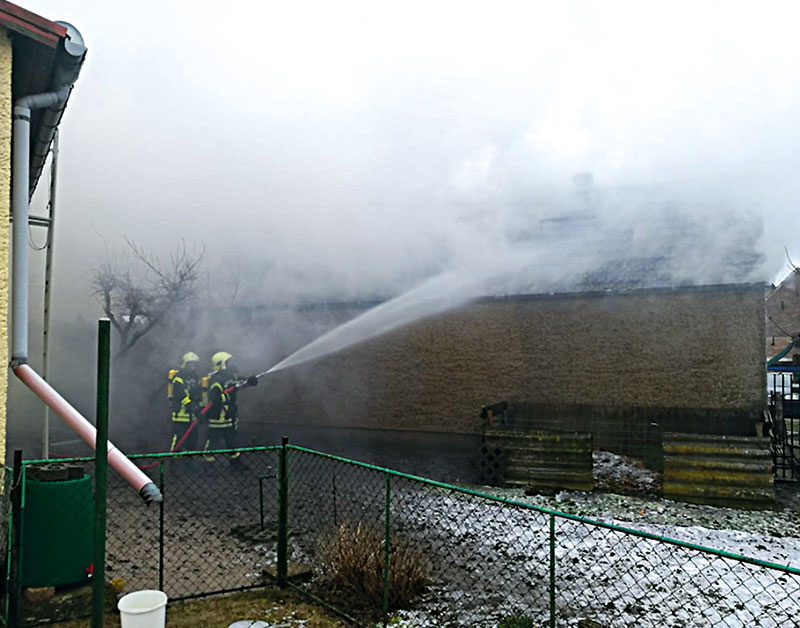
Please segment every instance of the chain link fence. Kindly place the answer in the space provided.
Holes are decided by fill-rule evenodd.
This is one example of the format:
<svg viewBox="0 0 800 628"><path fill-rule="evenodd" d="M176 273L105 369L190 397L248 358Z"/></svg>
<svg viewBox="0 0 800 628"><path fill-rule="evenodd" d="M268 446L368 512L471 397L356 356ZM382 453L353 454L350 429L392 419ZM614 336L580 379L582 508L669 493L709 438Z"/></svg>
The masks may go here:
<svg viewBox="0 0 800 628"><path fill-rule="evenodd" d="M110 583L106 601L112 609L119 594L140 589L162 589L172 601L257 588L274 579L267 572L275 566L276 460L276 447L131 457L158 484L164 496L163 503L145 506L138 495L115 473L108 474L105 575ZM68 618L87 616L91 613L91 594L94 462L92 458L25 462L23 468L19 514L21 531L17 549L19 572L10 576L9 594L18 598L10 605L19 609L18 619L9 618L12 625L29 626Z"/></svg>
<svg viewBox="0 0 800 628"><path fill-rule="evenodd" d="M106 573L112 587L125 581L125 591L158 587L174 600L256 588L275 582L297 588L360 625L398 623L409 628L464 626L495 628L499 626L686 627L800 626L800 571L630 529L515 502L290 445L230 451L134 457L164 492L164 504L148 507L114 474L109 474ZM69 616L88 615L90 599L85 594L90 569L80 537L91 539L91 530L80 527L91 512L92 459L26 463L23 476L23 503L16 513L22 520L18 551L20 570L10 576L22 589L35 588L35 578L50 577L63 562L73 582L54 585L56 596L42 603L21 602L20 625L32 625ZM46 500L50 531L31 532L47 467L69 466L76 490L57 507L52 496ZM42 533L61 539L42 550ZM47 567L42 567L32 552L46 553ZM72 602L62 599L72 591Z"/></svg>
<svg viewBox="0 0 800 628"><path fill-rule="evenodd" d="M288 453L290 563L307 564L318 577L303 586L319 597L341 606L349 599L346 610L365 621L398 615L399 587L415 596L413 610L399 612L412 626L497 626L513 617L537 627L578 625L612 627L794 626L800 624L800 570L759 561L663 537L514 502L292 446ZM378 569L378 550L385 550L389 577L379 583L386 587L376 596L374 576L349 564L357 553L363 565ZM379 540L370 551L357 547L357 541ZM415 587L419 573L425 586Z"/></svg>

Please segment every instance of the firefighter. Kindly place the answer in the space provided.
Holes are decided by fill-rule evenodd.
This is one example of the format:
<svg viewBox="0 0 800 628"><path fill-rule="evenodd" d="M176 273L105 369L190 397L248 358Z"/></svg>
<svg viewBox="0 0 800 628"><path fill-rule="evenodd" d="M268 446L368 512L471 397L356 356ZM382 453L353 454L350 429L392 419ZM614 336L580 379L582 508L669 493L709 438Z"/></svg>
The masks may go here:
<svg viewBox="0 0 800 628"><path fill-rule="evenodd" d="M199 358L195 352L188 352L182 356L181 368L170 372L170 379L168 389L171 411L171 427L172 437L170 451L175 451L177 444L190 427L193 421L199 417L201 397L198 374ZM192 431L182 445L183 448L190 451L195 449L197 431Z"/></svg>
<svg viewBox="0 0 800 628"><path fill-rule="evenodd" d="M209 376L208 385L208 398L209 406L206 411L205 416L208 432L206 444L206 449L236 448L236 430L238 426L238 418L235 389L226 393L225 390L235 385L237 378L233 368L232 355L226 352L217 352L212 357L212 371ZM213 456L206 458L212 460Z"/></svg>
<svg viewBox="0 0 800 628"><path fill-rule="evenodd" d="M214 370L210 375L208 391L208 397L209 405L206 411L205 416L208 433L205 449L214 449L224 447L232 449L237 447L236 434L239 422L237 400L237 388L243 385L251 386L258 382L254 375L244 380L239 378L232 360L233 356L226 352L217 352L212 357L212 366ZM236 452L231 456L234 461L239 458L240 452ZM209 455L206 460L211 461L214 457Z"/></svg>

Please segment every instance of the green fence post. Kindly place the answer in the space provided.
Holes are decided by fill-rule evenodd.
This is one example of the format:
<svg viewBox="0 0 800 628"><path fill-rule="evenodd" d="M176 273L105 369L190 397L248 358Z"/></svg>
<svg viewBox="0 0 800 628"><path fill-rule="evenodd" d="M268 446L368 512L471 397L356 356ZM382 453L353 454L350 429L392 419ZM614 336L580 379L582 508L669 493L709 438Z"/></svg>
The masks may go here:
<svg viewBox="0 0 800 628"><path fill-rule="evenodd" d="M549 564L549 605L550 615L549 624L550 628L555 628L556 624L556 607L555 584L555 515L549 514L549 555L550 559Z"/></svg>
<svg viewBox="0 0 800 628"><path fill-rule="evenodd" d="M283 588L287 586L288 558L288 438L283 436L279 453L278 494L278 528L277 551L277 577L278 585Z"/></svg>
<svg viewBox="0 0 800 628"><path fill-rule="evenodd" d="M385 473L385 513L384 562L383 585L383 622L384 628L386 627L388 620L389 592L390 545L390 512L391 490L391 477L389 473Z"/></svg>
<svg viewBox="0 0 800 628"><path fill-rule="evenodd" d="M263 486L263 482L266 476L262 476L258 478L259 492L259 514L260 530L264 531L264 505Z"/></svg>
<svg viewBox="0 0 800 628"><path fill-rule="evenodd" d="M109 382L110 360L110 321L106 319L99 319L98 325L97 401L96 408L96 436L94 522L94 553L92 583L92 605L91 628L103 628L105 600L105 543L106 525L108 453L107 445L108 438Z"/></svg>
<svg viewBox="0 0 800 628"><path fill-rule="evenodd" d="M159 503L159 590L164 591L164 567L165 545L164 541L165 535L164 505L165 501L162 499ZM159 462L159 488L163 497L165 489L165 463L162 458Z"/></svg>
<svg viewBox="0 0 800 628"><path fill-rule="evenodd" d="M21 450L15 450L13 460L13 471L11 491L11 504L12 508L11 533L9 564L9 577L7 611L7 625L11 628L17 628L19 624L19 603L21 595L21 564L22 542L21 534L22 530L22 501L24 474Z"/></svg>
<svg viewBox="0 0 800 628"><path fill-rule="evenodd" d="M338 529L338 519L337 498L336 475L335 471L332 475L332 487L333 509L333 514L334 524Z"/></svg>

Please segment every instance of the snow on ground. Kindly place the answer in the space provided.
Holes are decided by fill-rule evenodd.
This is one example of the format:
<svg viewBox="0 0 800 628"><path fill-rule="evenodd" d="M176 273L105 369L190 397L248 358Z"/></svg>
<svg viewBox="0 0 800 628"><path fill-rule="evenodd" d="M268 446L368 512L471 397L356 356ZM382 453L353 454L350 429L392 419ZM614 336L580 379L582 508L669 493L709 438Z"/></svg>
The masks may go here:
<svg viewBox="0 0 800 628"><path fill-rule="evenodd" d="M593 473L597 490L639 494L656 496L660 489L660 478L659 474L646 468L640 461L610 452L604 451L594 451L593 456Z"/></svg>
<svg viewBox="0 0 800 628"><path fill-rule="evenodd" d="M563 517L554 516L555 603L558 626L576 626L579 619L588 618L606 626L638 628L777 627L800 625L800 577L709 553ZM549 625L550 575L550 518L548 514L410 482L394 487L393 527L397 535L415 544L431 564L433 585L414 610L401 612L397 625L417 628L455 626L495 628L502 618L516 613L530 616L538 627ZM595 458L597 492L560 492L553 496L527 495L520 489L480 488L481 492L597 521L769 562L800 568L800 529L796 509L796 495L781 490L781 508L776 511L758 512L679 503L656 498L660 483L658 475L621 456L599 451ZM634 493L624 496L602 490Z"/></svg>
<svg viewBox="0 0 800 628"><path fill-rule="evenodd" d="M800 608L796 600L800 590L800 578L709 554L557 517L555 521L556 599L559 625L576 625L579 618L589 618L609 626L652 627L758 626L773 627L800 624ZM495 627L502 617L516 613L526 614L545 626L549 577L549 519L546 515L521 509L504 508L500 513L490 502L477 503L471 498L453 494L429 498L406 519L406 534L421 533L428 539L434 526L447 544L447 561L433 568L439 582L417 610L403 615L419 626L471 625ZM740 531L628 522L606 518L608 523L752 556L771 562L799 564L800 538L779 539Z"/></svg>
<svg viewBox="0 0 800 628"><path fill-rule="evenodd" d="M800 626L800 577L574 520L554 516L555 598L559 628L576 626L578 619L589 618L605 626L638 628L771 627ZM538 628L549 625L550 575L550 517L546 514L401 478L392 479L391 527L394 535L416 546L431 566L432 586L414 610L401 613L398 628L459 627L495 628L503 617L518 613L533 617ZM259 494L252 478L267 472L271 457L253 455L245 461L252 468L245 474L226 465L171 464L167 486L173 486L166 516L165 583L172 597L259 583L261 568L275 564L276 492L267 490L265 529L258 524ZM588 493L562 491L554 495L525 495L522 490L479 487L479 491L523 503L800 569L800 525L797 514L797 491L779 487L779 509L761 512L678 503L657 498L660 478L632 460L599 451L595 458L597 491ZM343 521L367 521L383 528L385 479L382 474L293 452L290 494L290 562L314 565L319 536ZM142 509L134 493L120 486L109 510L109 573L124 576L134 588L150 588L158 584L158 511ZM137 543L130 543L130 530L136 530Z"/></svg>

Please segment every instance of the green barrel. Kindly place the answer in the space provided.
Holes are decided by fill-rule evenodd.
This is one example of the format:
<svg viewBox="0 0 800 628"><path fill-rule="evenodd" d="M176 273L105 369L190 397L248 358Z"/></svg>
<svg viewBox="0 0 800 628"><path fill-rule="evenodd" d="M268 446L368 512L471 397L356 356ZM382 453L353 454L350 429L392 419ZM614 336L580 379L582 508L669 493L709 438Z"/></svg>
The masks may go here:
<svg viewBox="0 0 800 628"><path fill-rule="evenodd" d="M29 478L25 481L24 504L22 516L21 581L22 587L40 587L76 584L87 581L87 570L93 561L93 497L91 479L87 475L80 478L60 481L41 481Z"/></svg>

